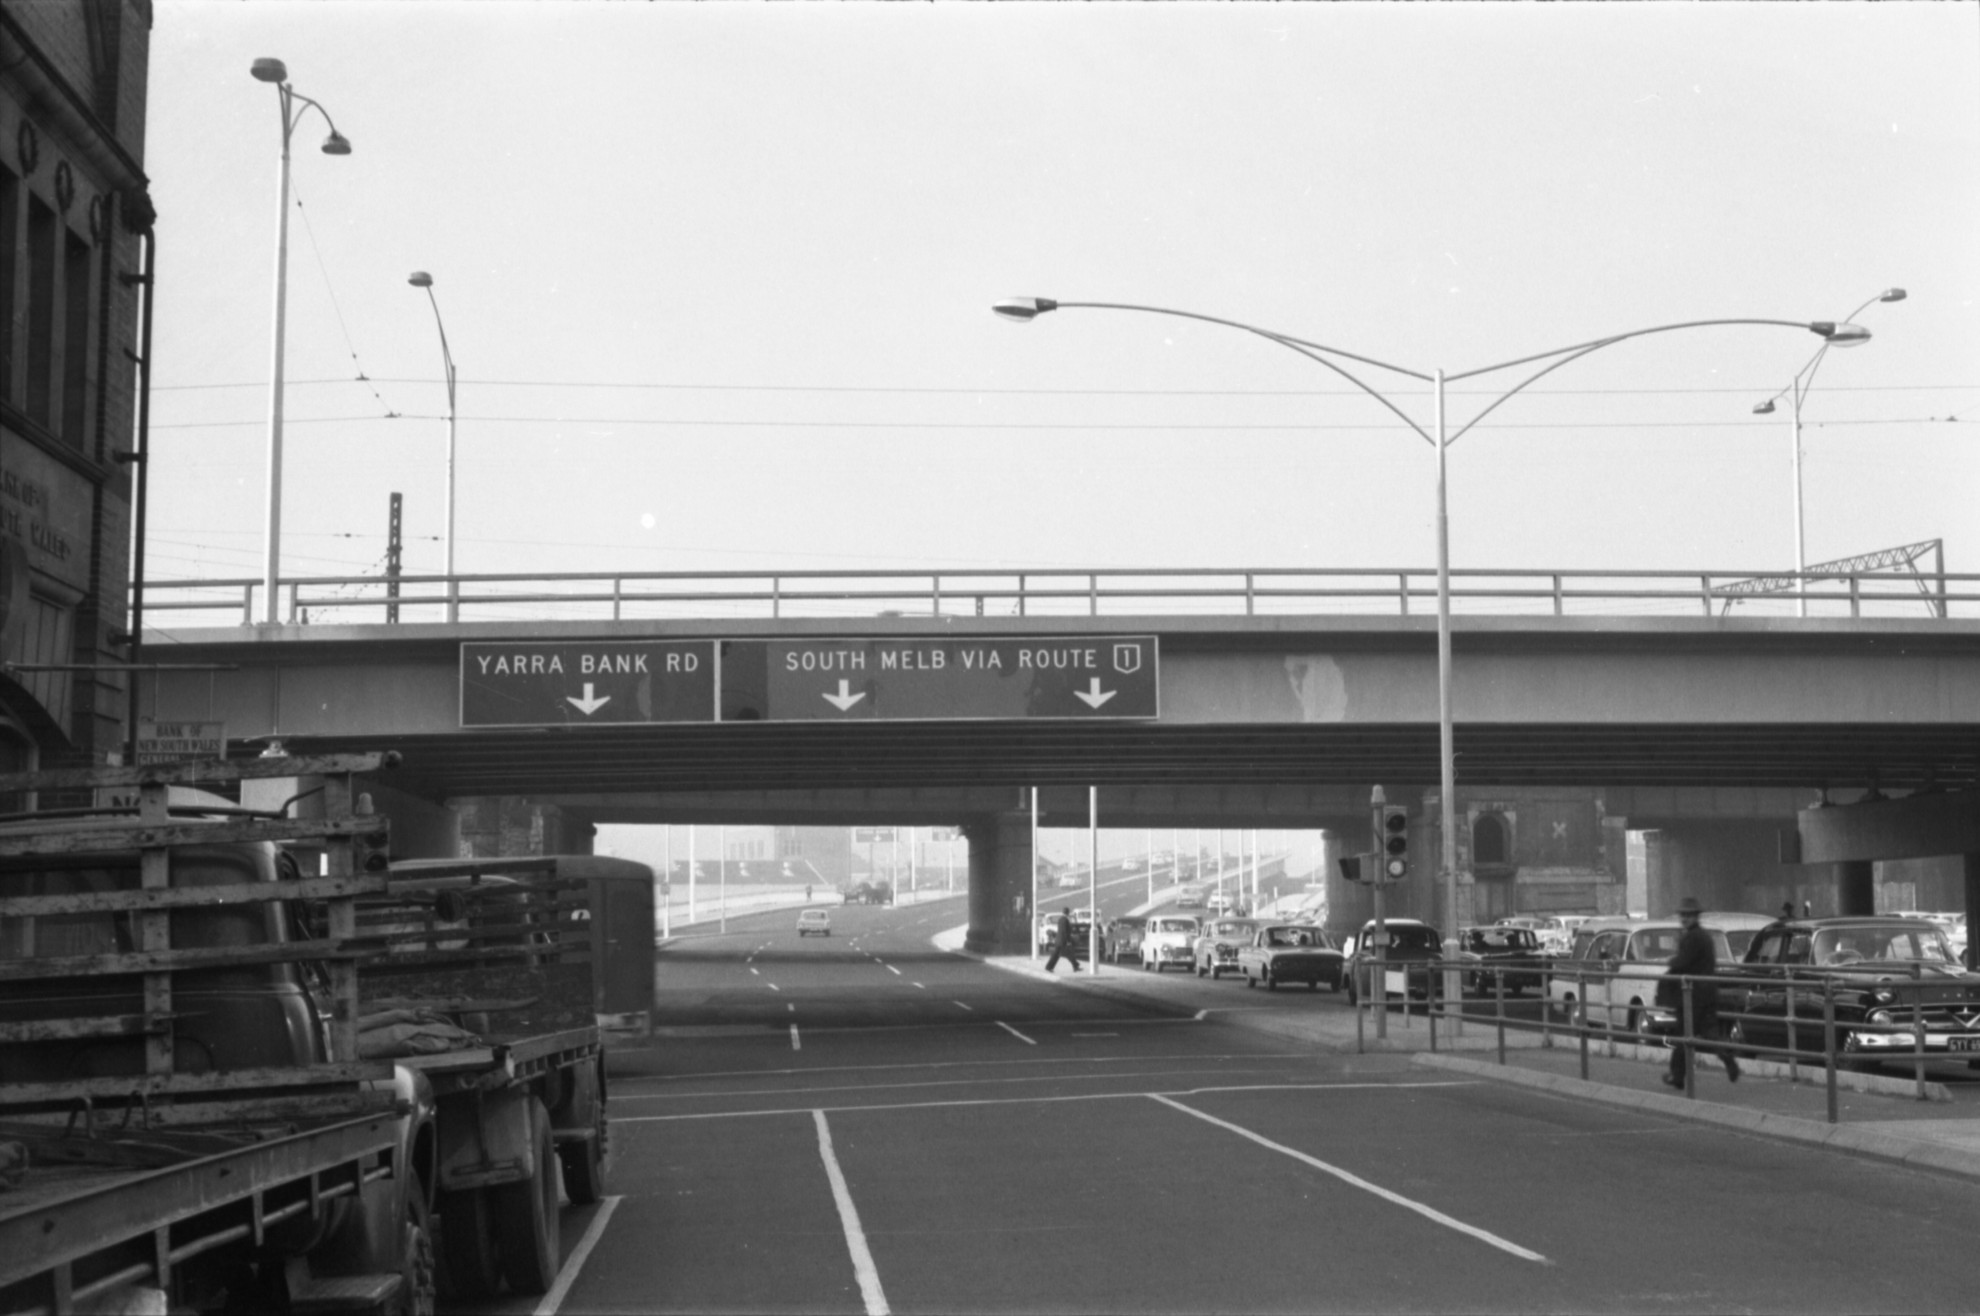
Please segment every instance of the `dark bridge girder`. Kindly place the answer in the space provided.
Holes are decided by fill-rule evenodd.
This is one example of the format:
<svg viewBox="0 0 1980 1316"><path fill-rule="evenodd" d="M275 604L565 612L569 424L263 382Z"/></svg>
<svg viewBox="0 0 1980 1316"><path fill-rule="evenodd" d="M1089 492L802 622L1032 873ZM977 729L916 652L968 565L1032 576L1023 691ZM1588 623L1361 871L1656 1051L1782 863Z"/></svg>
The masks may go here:
<svg viewBox="0 0 1980 1316"><path fill-rule="evenodd" d="M864 728L809 723L526 730L390 737L283 737L290 751L398 750L405 760L395 780L430 798L584 792L1083 785L1434 782L1438 776L1438 738L1435 726L884 723ZM1980 739L1970 727L1937 725L1460 725L1455 730L1458 779L1463 785L1849 787L1876 781L1886 789L1969 788L1980 782Z"/></svg>

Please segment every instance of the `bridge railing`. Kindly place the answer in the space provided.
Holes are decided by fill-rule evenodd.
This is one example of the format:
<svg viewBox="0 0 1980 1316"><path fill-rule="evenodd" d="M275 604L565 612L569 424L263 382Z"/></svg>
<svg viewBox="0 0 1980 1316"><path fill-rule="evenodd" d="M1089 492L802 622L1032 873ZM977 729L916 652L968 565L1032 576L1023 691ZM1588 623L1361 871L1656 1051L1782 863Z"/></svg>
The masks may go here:
<svg viewBox="0 0 1980 1316"><path fill-rule="evenodd" d="M1012 618L1090 616L1434 615L1438 595L1434 570L1237 568L899 572L895 571L663 572L295 577L280 582L279 616L293 624L557 620L685 620L979 616ZM1452 572L1452 610L1469 615L1793 616L1804 599L1811 617L1980 617L1980 572L1897 575L1876 571L1802 576L1799 588L1752 592L1753 571L1580 571L1457 569ZM146 581L142 603L149 622L165 626L249 624L256 616L262 581L245 578Z"/></svg>

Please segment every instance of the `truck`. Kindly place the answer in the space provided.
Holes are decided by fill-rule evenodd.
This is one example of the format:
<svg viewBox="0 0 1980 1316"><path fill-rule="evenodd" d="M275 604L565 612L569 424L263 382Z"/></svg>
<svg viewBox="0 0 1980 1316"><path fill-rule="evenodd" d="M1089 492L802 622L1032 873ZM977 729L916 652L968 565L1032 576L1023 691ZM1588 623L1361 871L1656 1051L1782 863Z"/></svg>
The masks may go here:
<svg viewBox="0 0 1980 1316"><path fill-rule="evenodd" d="M0 793L67 794L93 803L0 819L0 1314L86 1310L428 1312L438 1296L545 1292L558 1270L558 1179L578 1203L602 1194L605 1152L603 1043L591 1002L587 893L576 879L468 878L457 892L393 878L388 824L353 781L391 767L395 755L353 754L76 769L0 777ZM313 783L277 810L249 810L214 792L263 778Z"/></svg>

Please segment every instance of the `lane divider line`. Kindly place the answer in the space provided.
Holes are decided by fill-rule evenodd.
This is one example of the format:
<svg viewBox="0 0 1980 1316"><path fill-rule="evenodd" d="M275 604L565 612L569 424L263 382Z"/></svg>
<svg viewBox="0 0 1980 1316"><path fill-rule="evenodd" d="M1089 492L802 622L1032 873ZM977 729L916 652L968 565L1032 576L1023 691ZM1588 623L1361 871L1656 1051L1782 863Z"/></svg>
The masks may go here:
<svg viewBox="0 0 1980 1316"><path fill-rule="evenodd" d="M532 1316L555 1316L592 1250L624 1195L611 1195L602 1198L599 1211L595 1214L585 1232L560 1269L557 1279L532 1312Z"/></svg>
<svg viewBox="0 0 1980 1316"><path fill-rule="evenodd" d="M972 1007L961 1001L954 1001L953 1003L964 1010L970 1012L974 1012Z"/></svg>
<svg viewBox="0 0 1980 1316"><path fill-rule="evenodd" d="M825 1113L823 1109L812 1109L821 1156L839 1214L867 1316L888 1316L889 1309L878 1274L845 1179L836 1157Z"/></svg>
<svg viewBox="0 0 1980 1316"><path fill-rule="evenodd" d="M1019 1105L1043 1105L1093 1101L1140 1100L1159 1095L1147 1092L1120 1092L1065 1095L852 1104L825 1107L829 1113L862 1113ZM779 1117L810 1112L816 1107L799 1106L662 1115L613 1117L613 1124L699 1121L736 1118ZM1331 1083L1327 1084L1277 1084L1235 1085L1184 1090L1180 1095L1262 1091L1332 1091L1364 1088L1394 1090L1398 1084L1378 1083L1354 1084ZM1437 1087L1475 1086L1482 1080L1401 1085Z"/></svg>
<svg viewBox="0 0 1980 1316"><path fill-rule="evenodd" d="M765 985L771 990L775 992L782 992L776 983L766 983Z"/></svg>
<svg viewBox="0 0 1980 1316"><path fill-rule="evenodd" d="M1543 1255L1520 1246L1480 1228L1467 1224L1424 1204L1396 1193L1312 1156L1272 1141L1250 1130L1187 1106L1162 1094L1148 1094L1153 1100L1245 1138L1259 1145L1301 1162L1396 1205L1417 1213L1432 1221L1474 1238L1517 1257L1545 1265L1553 1264Z"/></svg>
<svg viewBox="0 0 1980 1316"><path fill-rule="evenodd" d="M1015 1037L1029 1045L1037 1045L1036 1041L1003 1021L995 1021L999 1027L1005 1030Z"/></svg>
<svg viewBox="0 0 1980 1316"><path fill-rule="evenodd" d="M801 1044L798 1025L792 1022L789 1031L790 1035L791 1047L794 1052L801 1050Z"/></svg>
<svg viewBox="0 0 1980 1316"><path fill-rule="evenodd" d="M897 976L901 976L901 972L897 967L890 965L882 965L890 972Z"/></svg>

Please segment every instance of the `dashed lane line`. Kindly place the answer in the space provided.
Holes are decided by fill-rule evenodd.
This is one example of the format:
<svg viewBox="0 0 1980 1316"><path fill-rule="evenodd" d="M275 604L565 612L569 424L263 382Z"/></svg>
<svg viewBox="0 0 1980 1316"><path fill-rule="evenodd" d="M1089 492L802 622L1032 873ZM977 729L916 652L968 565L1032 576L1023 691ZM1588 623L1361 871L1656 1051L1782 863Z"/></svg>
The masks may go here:
<svg viewBox="0 0 1980 1316"><path fill-rule="evenodd" d="M789 1029L791 1048L794 1052L801 1050L801 1043L798 1025L792 1022Z"/></svg>
<svg viewBox="0 0 1980 1316"><path fill-rule="evenodd" d="M996 1020L997 1025L1015 1037L1029 1045L1037 1045L1036 1041L1005 1022Z"/></svg>
<svg viewBox="0 0 1980 1316"><path fill-rule="evenodd" d="M603 1232L623 1195L611 1195L601 1199L600 1208L589 1224L585 1232L560 1269L557 1279L533 1310L532 1316L556 1316L566 1296Z"/></svg>
<svg viewBox="0 0 1980 1316"><path fill-rule="evenodd" d="M1259 1145L1301 1162L1385 1200L1417 1213L1430 1220L1520 1258L1546 1265L1552 1264L1545 1256L1520 1246L1490 1232L1458 1220L1424 1204L1396 1193L1319 1159L1272 1141L1250 1130L1185 1105L1164 1094L1150 1093L1148 1097L1162 1104L1243 1137Z"/></svg>

